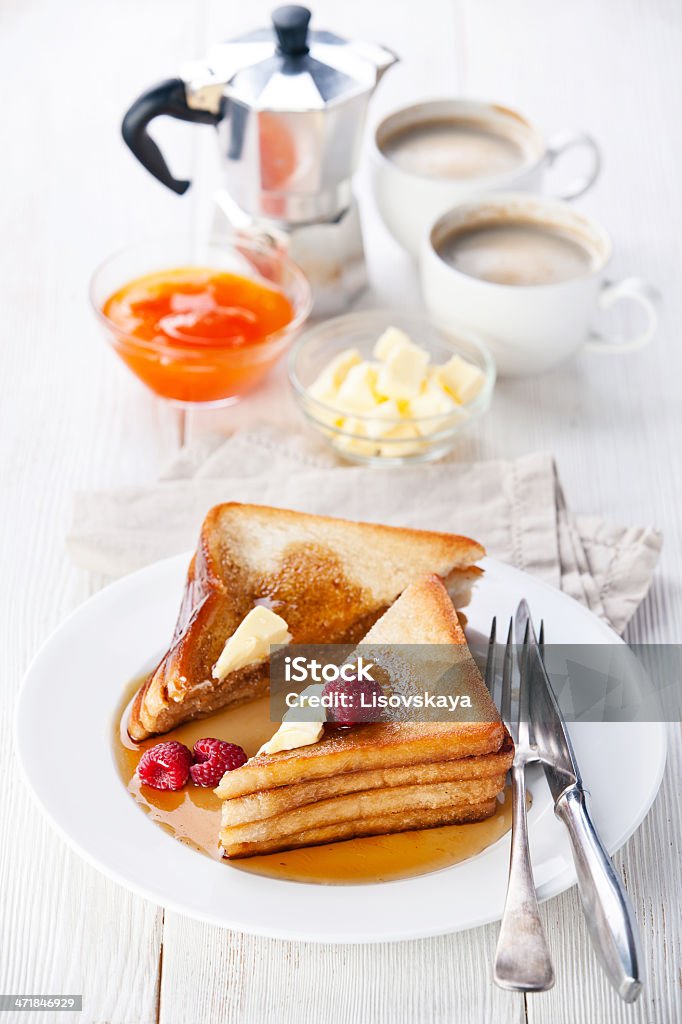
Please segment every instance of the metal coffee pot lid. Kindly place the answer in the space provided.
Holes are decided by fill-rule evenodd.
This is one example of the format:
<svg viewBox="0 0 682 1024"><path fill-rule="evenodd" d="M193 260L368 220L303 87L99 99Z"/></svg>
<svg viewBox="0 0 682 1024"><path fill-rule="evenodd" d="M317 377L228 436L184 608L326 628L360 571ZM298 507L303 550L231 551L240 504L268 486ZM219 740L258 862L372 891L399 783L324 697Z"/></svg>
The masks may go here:
<svg viewBox="0 0 682 1024"><path fill-rule="evenodd" d="M382 71L395 62L395 55L383 47L372 43L347 40L331 32L309 30L310 10L300 6L283 6L272 12L272 27L250 32L216 46L210 51L206 60L187 66L183 78L194 85L188 92L188 104L217 110L223 95L253 109L294 112L315 111L373 90ZM207 95L215 87L215 96Z"/></svg>

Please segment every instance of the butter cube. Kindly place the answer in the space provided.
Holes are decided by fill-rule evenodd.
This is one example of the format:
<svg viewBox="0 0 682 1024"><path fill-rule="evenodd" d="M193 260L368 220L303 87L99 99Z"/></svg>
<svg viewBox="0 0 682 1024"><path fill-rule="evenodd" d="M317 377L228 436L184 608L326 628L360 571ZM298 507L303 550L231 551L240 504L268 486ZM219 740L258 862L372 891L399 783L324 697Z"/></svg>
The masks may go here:
<svg viewBox="0 0 682 1024"><path fill-rule="evenodd" d="M340 410L334 411L338 404L338 392L333 389L328 389L325 382L316 382L308 389L307 394L313 401L305 402L308 414L317 422L330 427L339 426L343 417ZM318 403L331 408L322 408Z"/></svg>
<svg viewBox="0 0 682 1024"><path fill-rule="evenodd" d="M398 425L396 422L402 418L402 413L399 405L396 401L390 400L385 400L376 405L372 413L372 418L365 421L364 426L368 436L375 439L379 439L382 437L394 427Z"/></svg>
<svg viewBox="0 0 682 1024"><path fill-rule="evenodd" d="M330 385L329 381L324 380L320 377L308 388L306 394L317 401L327 404L333 401L339 390Z"/></svg>
<svg viewBox="0 0 682 1024"><path fill-rule="evenodd" d="M411 340L405 332L395 327L389 326L378 339L374 347L373 352L375 358L381 361L387 360L392 351L399 346L412 344Z"/></svg>
<svg viewBox="0 0 682 1024"><path fill-rule="evenodd" d="M365 422L349 416L343 423L343 429L354 436L334 435L333 444L336 449L343 454L370 457L378 453L378 445L376 441L368 437Z"/></svg>
<svg viewBox="0 0 682 1024"><path fill-rule="evenodd" d="M223 650L212 670L213 679L222 680L230 673L251 664L257 664L269 658L270 644L284 644L289 642L291 638L286 621L280 616L262 605L256 605L245 617L226 642Z"/></svg>
<svg viewBox="0 0 682 1024"><path fill-rule="evenodd" d="M335 412L320 408L316 403L321 403L332 408L338 407L338 392L350 369L361 362L360 352L356 349L347 349L342 352L329 363L307 390L307 395L315 401L308 404L307 410L310 416L318 422L330 427L339 426L342 419L342 411Z"/></svg>
<svg viewBox="0 0 682 1024"><path fill-rule="evenodd" d="M408 415L418 419L425 417L429 417L428 421L418 422L414 425L419 434L425 436L442 430L467 415L432 377L424 385L420 393L408 403Z"/></svg>
<svg viewBox="0 0 682 1024"><path fill-rule="evenodd" d="M397 345L393 347L379 373L376 387L380 396L392 399L411 399L419 393L426 374L429 358L428 352L411 343Z"/></svg>
<svg viewBox="0 0 682 1024"><path fill-rule="evenodd" d="M290 750L316 743L322 737L324 730L324 722L302 721L283 721L275 735L259 749L258 754L272 754L281 751Z"/></svg>
<svg viewBox="0 0 682 1024"><path fill-rule="evenodd" d="M348 372L351 368L361 362L362 358L360 352L354 348L349 348L338 354L321 372L308 390L311 394L315 389L316 394L327 393L335 393L343 383Z"/></svg>
<svg viewBox="0 0 682 1024"><path fill-rule="evenodd" d="M380 447L380 455L390 458L404 457L420 452L424 446L415 427L408 422L396 426L382 435L382 443Z"/></svg>
<svg viewBox="0 0 682 1024"><path fill-rule="evenodd" d="M377 368L368 362L360 362L349 369L343 382L338 390L337 403L339 408L345 413L364 414L372 411L377 404L378 400L376 392Z"/></svg>
<svg viewBox="0 0 682 1024"><path fill-rule="evenodd" d="M485 377L481 370L471 363L457 355L453 355L447 363L437 368L437 377L439 382L455 399L459 404L466 404L472 401L483 387Z"/></svg>
<svg viewBox="0 0 682 1024"><path fill-rule="evenodd" d="M277 732L259 749L258 753L275 753L279 751L294 749L316 743L323 735L326 716L324 708L311 706L308 702L311 697L315 697L318 703L324 692L324 683L308 685L299 695L296 704L287 711Z"/></svg>

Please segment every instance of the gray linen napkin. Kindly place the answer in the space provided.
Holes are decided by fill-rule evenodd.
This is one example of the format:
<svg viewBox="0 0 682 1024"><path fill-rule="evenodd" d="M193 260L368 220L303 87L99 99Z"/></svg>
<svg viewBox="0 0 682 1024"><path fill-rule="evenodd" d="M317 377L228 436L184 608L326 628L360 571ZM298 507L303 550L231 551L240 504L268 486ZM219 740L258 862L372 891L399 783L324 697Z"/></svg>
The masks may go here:
<svg viewBox="0 0 682 1024"><path fill-rule="evenodd" d="M302 434L283 434L264 428L236 433L229 438L211 436L182 450L157 483L110 492L77 494L72 527L66 544L78 566L114 578L165 557L193 548L203 516L211 505L232 499L354 519L469 534L485 545L488 553L564 590L621 633L649 588L661 545L661 535L652 528L625 528L594 517L573 517L567 508L551 455L542 452L513 459L467 464L446 461L437 465L393 468L339 466L335 458Z"/></svg>

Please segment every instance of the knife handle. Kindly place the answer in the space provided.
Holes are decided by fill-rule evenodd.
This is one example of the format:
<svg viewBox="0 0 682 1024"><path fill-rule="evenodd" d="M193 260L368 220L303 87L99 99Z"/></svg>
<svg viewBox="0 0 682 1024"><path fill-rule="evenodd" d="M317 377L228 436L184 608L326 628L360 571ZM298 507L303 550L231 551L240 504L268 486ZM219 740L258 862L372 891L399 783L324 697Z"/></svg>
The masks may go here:
<svg viewBox="0 0 682 1024"><path fill-rule="evenodd" d="M572 786L563 793L556 802L555 813L566 826L570 837L580 896L589 932L597 955L612 985L624 1001L630 1003L636 1000L642 988L642 973L639 934L635 916L626 893L591 819L584 790L579 786Z"/></svg>

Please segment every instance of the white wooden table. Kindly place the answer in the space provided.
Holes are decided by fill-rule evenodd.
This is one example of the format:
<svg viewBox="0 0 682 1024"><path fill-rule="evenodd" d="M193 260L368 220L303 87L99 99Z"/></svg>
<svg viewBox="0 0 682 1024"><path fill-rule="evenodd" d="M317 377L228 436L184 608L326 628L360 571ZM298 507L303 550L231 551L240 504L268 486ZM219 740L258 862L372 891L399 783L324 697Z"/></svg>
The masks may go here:
<svg viewBox="0 0 682 1024"><path fill-rule="evenodd" d="M213 154L210 130L171 124L162 133L180 166L191 170L198 185L182 201L151 181L125 150L117 132L122 111L143 87L176 72L182 58L202 54L205 43L266 21L272 0L239 5L207 0L121 0L109 6L78 0L8 0L0 12L2 230L0 234L2 530L0 817L0 991L85 993L83 1021L128 1024L374 1022L600 1024L613 1021L671 1024L682 1019L680 991L680 736L671 728L671 755L661 794L645 823L617 857L643 929L649 980L640 1004L627 1010L611 994L590 950L574 890L544 905L543 914L557 967L555 990L526 1000L496 990L489 977L497 927L437 939L381 946L325 947L252 938L196 923L135 898L80 861L46 825L18 779L10 737L13 702L28 659L54 626L101 581L88 580L68 563L63 544L75 490L149 481L184 437L249 416L247 404L226 416L190 415L185 420L149 398L104 347L87 306L86 285L94 264L119 245L164 230L201 230L206 223ZM679 107L682 12L673 0L579 0L562 5L533 0L344 0L317 0L317 22L343 33L377 38L401 52L405 62L385 77L372 116L413 96L462 91L519 106L548 131L579 126L596 133L606 154L603 179L582 203L613 231L617 250L614 271L634 271L655 281L665 296L662 329L654 348L624 359L581 358L572 366L542 379L500 385L494 409L472 447L472 456L509 455L543 447L554 450L572 507L636 524L653 522L664 531L665 547L656 583L628 632L631 640L671 642L681 639L682 369L680 264L682 133ZM412 269L373 214L363 174L360 179L375 303L417 301ZM288 416L285 405L269 410L273 418Z"/></svg>

